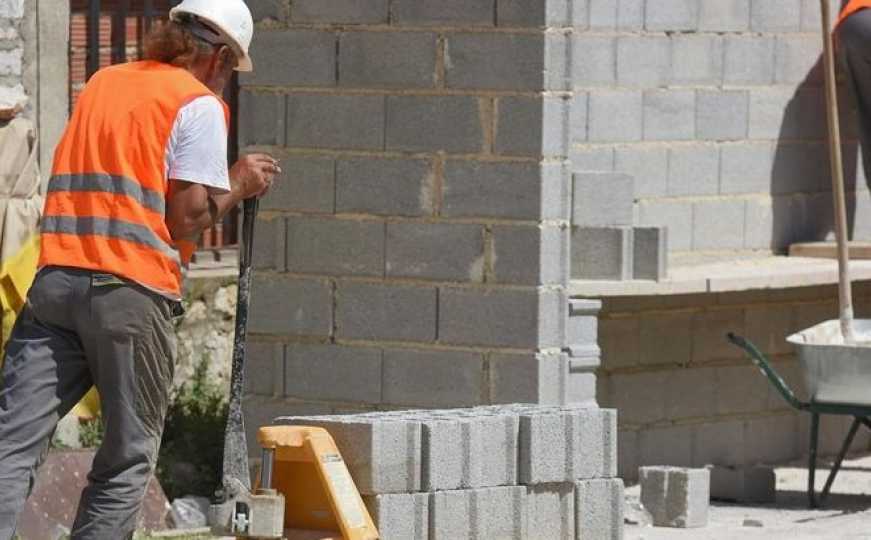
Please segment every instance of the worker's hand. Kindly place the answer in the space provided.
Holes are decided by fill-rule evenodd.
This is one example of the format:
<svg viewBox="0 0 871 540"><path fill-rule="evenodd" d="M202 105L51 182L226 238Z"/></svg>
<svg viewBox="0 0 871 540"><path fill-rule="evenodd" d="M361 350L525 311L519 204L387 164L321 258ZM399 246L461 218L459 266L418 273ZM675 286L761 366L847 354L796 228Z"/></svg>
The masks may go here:
<svg viewBox="0 0 871 540"><path fill-rule="evenodd" d="M229 172L230 180L234 190L238 190L243 199L254 197L260 197L266 194L271 187L277 174L281 173L278 161L269 155L256 153L244 156L233 165Z"/></svg>

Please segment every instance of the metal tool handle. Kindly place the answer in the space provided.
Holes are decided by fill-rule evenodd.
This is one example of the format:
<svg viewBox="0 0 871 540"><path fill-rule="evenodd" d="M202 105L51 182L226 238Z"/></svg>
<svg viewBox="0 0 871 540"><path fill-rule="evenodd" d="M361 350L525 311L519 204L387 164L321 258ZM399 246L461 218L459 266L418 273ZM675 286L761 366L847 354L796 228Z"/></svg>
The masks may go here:
<svg viewBox="0 0 871 540"><path fill-rule="evenodd" d="M843 173L838 98L835 71L833 42L831 28L830 0L820 0L822 12L823 58L827 107L829 144L834 206L834 214L838 251L840 315L841 329L845 342L850 343L855 341L853 324L854 314L852 303L852 290L849 269L849 250L847 226L845 191Z"/></svg>
<svg viewBox="0 0 871 540"><path fill-rule="evenodd" d="M232 498L234 489L241 485L250 492L251 486L248 465L248 450L243 417L242 402L244 387L244 365L246 353L247 330L251 287L254 232L259 203L257 198L244 200L243 211L243 244L240 251L240 263L235 330L230 387L230 400L228 406L228 417L225 433L223 463L223 476L222 480L223 498Z"/></svg>
<svg viewBox="0 0 871 540"><path fill-rule="evenodd" d="M801 411L807 409L808 405L797 398L795 394L776 370L770 364L763 353L748 340L733 333L729 333L727 336L728 341L742 349L746 352L753 362L763 373L769 380L787 403L794 408Z"/></svg>

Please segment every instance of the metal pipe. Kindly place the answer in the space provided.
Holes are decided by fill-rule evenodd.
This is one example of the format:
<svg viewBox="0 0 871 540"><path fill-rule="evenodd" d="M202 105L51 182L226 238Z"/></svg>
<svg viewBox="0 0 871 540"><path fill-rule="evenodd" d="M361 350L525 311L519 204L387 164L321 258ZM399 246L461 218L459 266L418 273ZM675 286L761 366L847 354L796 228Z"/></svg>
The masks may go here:
<svg viewBox="0 0 871 540"><path fill-rule="evenodd" d="M262 453L260 485L261 489L271 489L272 487L274 462L274 456L275 452L274 449L263 449Z"/></svg>

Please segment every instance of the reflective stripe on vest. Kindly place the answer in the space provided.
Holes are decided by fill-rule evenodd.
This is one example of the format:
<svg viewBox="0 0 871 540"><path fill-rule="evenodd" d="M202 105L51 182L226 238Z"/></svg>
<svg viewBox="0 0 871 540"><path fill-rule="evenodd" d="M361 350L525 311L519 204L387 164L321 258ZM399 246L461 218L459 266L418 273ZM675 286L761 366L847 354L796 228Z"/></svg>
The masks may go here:
<svg viewBox="0 0 871 540"><path fill-rule="evenodd" d="M165 215L165 203L163 194L144 187L134 180L119 176L90 173L92 174L58 175L52 177L48 187L48 192L102 192L128 196L146 208L163 216Z"/></svg>
<svg viewBox="0 0 871 540"><path fill-rule="evenodd" d="M176 298L181 296L182 268L190 259L186 243L174 241L165 219L169 184L165 169L166 147L179 110L195 98L215 95L187 70L156 62L144 61L117 65L100 70L91 78L80 95L63 137L57 146L43 216L41 266L64 266L96 270L117 275ZM229 112L225 105L225 120L229 121Z"/></svg>
<svg viewBox="0 0 871 540"><path fill-rule="evenodd" d="M101 236L140 244L157 250L176 264L180 265L181 261L178 251L157 237L150 228L133 223L105 218L65 216L50 216L43 219L42 232L49 234L65 234L82 236L87 235Z"/></svg>

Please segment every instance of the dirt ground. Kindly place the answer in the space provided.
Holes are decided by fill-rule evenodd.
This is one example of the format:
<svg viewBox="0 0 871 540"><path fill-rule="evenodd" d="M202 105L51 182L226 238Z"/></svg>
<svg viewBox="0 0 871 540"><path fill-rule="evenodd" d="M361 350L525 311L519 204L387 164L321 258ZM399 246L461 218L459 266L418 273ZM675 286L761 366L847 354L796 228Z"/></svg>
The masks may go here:
<svg viewBox="0 0 871 540"><path fill-rule="evenodd" d="M806 493L807 469L801 464L777 468L777 500L776 504L751 506L732 504L711 503L708 527L700 529L673 529L627 524L625 540L754 540L758 539L775 540L836 540L871 539L871 455L853 457L846 460L834 484L830 498L820 510L808 510ZM637 510L640 493L639 486L629 486L627 490L627 519L644 520ZM816 476L817 490L821 490L828 475L828 468L821 462Z"/></svg>

